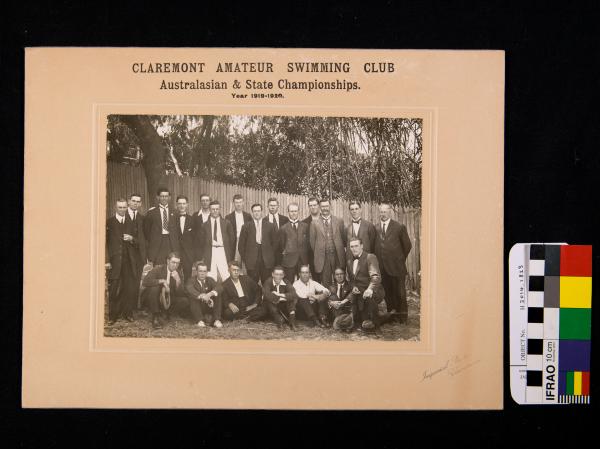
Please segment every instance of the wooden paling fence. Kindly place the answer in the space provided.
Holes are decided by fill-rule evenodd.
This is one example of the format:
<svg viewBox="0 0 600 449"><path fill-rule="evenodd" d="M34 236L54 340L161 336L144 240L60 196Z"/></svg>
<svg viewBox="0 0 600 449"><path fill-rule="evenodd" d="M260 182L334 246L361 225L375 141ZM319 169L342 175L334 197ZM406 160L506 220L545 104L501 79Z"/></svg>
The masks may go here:
<svg viewBox="0 0 600 449"><path fill-rule="evenodd" d="M249 213L251 205L257 203L262 204L265 212L267 204L269 198L274 197L278 199L280 204L280 213L287 215L287 205L293 202L298 203L301 220L309 215L308 196L273 192L186 176L181 177L174 174L166 175L166 187L171 191L173 204L177 195L185 195L189 201L189 213L200 210L200 195L206 193L213 199L219 200L224 216L233 210L232 198L237 193L241 194L245 202L245 208ZM114 203L120 197L126 198L133 193L142 194L142 213L156 203L155 194L149 194L143 168L112 162L107 162L107 205L106 212L108 216L114 213ZM420 291L420 271L421 213L420 209L408 209L403 211L394 210L394 219L406 225L413 247L407 259L408 278L406 286L412 290ZM349 201L339 200L331 200L331 214L342 218L347 225L351 220L348 208ZM378 204L368 203L362 203L362 218L377 224L379 218Z"/></svg>

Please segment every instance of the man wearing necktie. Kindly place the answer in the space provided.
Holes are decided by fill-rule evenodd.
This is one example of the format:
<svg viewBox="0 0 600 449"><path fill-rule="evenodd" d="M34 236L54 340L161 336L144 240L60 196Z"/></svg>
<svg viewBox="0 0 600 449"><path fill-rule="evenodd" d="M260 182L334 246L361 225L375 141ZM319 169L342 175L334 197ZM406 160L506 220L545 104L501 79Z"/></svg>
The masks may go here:
<svg viewBox="0 0 600 449"><path fill-rule="evenodd" d="M202 261L198 261L194 263L196 276L187 280L185 290L190 302L190 309L194 323L199 327L212 326L219 328L223 327L221 320L222 309L221 290L215 280L208 276L208 266Z"/></svg>
<svg viewBox="0 0 600 449"><path fill-rule="evenodd" d="M313 250L314 258L315 277L324 285L330 285L333 281L333 274L336 268L344 266L346 258L344 249L346 244L345 240L346 238L344 223L341 219L330 214L330 203L328 199L322 199L320 203L321 215L321 219L313 221L310 228L310 245Z"/></svg>
<svg viewBox="0 0 600 449"><path fill-rule="evenodd" d="M361 239L363 243L364 249L367 253L374 253L375 243L377 236L377 232L373 223L361 217L362 213L360 203L356 201L352 201L349 205L349 209L351 217L351 221L346 228L346 239L349 245L350 239L357 237ZM346 255L349 259L351 256L351 252L349 246L346 246Z"/></svg>
<svg viewBox="0 0 600 449"><path fill-rule="evenodd" d="M264 283L271 273L272 268L275 264L275 248L277 244L277 234L272 224L262 219L262 206L258 203L251 206L252 220L244 224L240 233L239 246L239 250L241 258L245 265L249 276L256 282Z"/></svg>
<svg viewBox="0 0 600 449"><path fill-rule="evenodd" d="M142 284L145 289L142 295L145 303L151 316L151 324L154 329L161 328L165 322L169 320L170 316L170 311L182 300L186 302L184 286L184 274L179 269L181 259L177 253L170 253L167 257L166 264L155 266L145 277Z"/></svg>
<svg viewBox="0 0 600 449"><path fill-rule="evenodd" d="M236 237L235 246L235 253L234 260L240 260L239 245L239 238L243 224L252 220L251 214L248 213L243 210L244 206L244 200L241 194L235 194L233 197L233 204L234 210L225 217L231 224L235 232Z"/></svg>
<svg viewBox="0 0 600 449"><path fill-rule="evenodd" d="M301 265L309 264L309 250L310 246L309 239L309 225L303 221L299 221L299 207L297 203L289 203L288 210L289 222L282 226L279 233L280 247L282 252L281 255L281 264L284 268L285 272L285 277L290 283L294 282L299 271Z"/></svg>
<svg viewBox="0 0 600 449"><path fill-rule="evenodd" d="M139 287L142 274L143 268L147 261L146 242L143 226L144 220L144 216L139 210L142 203L142 196L138 193L134 193L129 196L127 213L125 217L127 222L130 222L132 226L131 234L138 243L137 247L133 249L133 251L137 260L135 269L136 271L135 298L139 298ZM139 307L139 303L133 305Z"/></svg>
<svg viewBox="0 0 600 449"><path fill-rule="evenodd" d="M132 222L126 219L127 209L127 202L124 198L116 201L116 214L108 219L106 223L106 257L105 267L107 271L108 289L109 319L108 324L112 325L120 318L124 318L129 321L133 321L133 309L137 301L137 287L139 283L138 273L140 268L139 251L139 240L134 235L134 227Z"/></svg>
<svg viewBox="0 0 600 449"><path fill-rule="evenodd" d="M329 307L332 309L334 315L333 328L337 330L347 331L351 329L353 325L352 308L352 288L346 280L346 273L345 269L337 268L334 274L335 282L329 289L331 295L328 300Z"/></svg>
<svg viewBox="0 0 600 449"><path fill-rule="evenodd" d="M375 253L382 267L381 273L383 287L386 293L386 301L389 313L397 317L401 323L406 323L408 316L408 310L406 294L405 279L407 274L406 259L412 248L412 244L405 225L391 219L392 209L389 204L381 204L379 208L380 214L380 221L376 227L378 236L376 240Z"/></svg>
<svg viewBox="0 0 600 449"><path fill-rule="evenodd" d="M277 198L273 197L268 199L268 214L264 220L272 224L274 228L275 234L278 235L280 230L289 220L287 217L279 214L279 203ZM281 249L279 243L279 239L277 239L276 246L274 249L275 253L275 264L281 264Z"/></svg>
<svg viewBox="0 0 600 449"><path fill-rule="evenodd" d="M177 225L177 234L179 241L182 268L185 278L190 279L192 271L192 266L195 261L196 257L194 237L195 237L194 219L187 213L188 207L188 198L183 195L179 195L176 200L177 213L176 217Z"/></svg>
<svg viewBox="0 0 600 449"><path fill-rule="evenodd" d="M220 211L220 204L217 200L210 203L210 210L211 214L208 220L204 223L202 231L204 254L203 260L210 269L209 276L218 281L223 281L229 277L228 266L228 262L233 260L235 252L235 233L229 221L222 218Z"/></svg>
<svg viewBox="0 0 600 449"><path fill-rule="evenodd" d="M351 301L353 306L353 317L354 325L364 330L374 329L378 336L380 323L379 312L379 305L383 300L385 296L384 290L380 284L380 273L379 264L377 258L374 254L369 254L364 251L362 241L356 237L351 240L349 244L352 255L352 258L347 260L347 270L350 283L352 289L351 293L352 297Z"/></svg>
<svg viewBox="0 0 600 449"><path fill-rule="evenodd" d="M143 222L144 234L146 238L146 243L147 257L149 261L156 265L165 263L168 254L179 251L179 239L177 233L177 224L176 216L169 206L170 198L170 193L168 189L161 187L157 191L158 206L150 208Z"/></svg>

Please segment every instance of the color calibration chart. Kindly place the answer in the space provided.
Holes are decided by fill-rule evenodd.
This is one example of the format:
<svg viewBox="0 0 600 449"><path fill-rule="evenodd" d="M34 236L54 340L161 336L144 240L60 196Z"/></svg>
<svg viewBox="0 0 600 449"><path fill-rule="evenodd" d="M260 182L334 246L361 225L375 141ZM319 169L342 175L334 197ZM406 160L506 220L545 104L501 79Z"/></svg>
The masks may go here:
<svg viewBox="0 0 600 449"><path fill-rule="evenodd" d="M509 257L509 308L510 330L510 384L512 397L518 404L589 404L590 400L592 271L592 247L588 245L533 244L517 244L511 249Z"/></svg>

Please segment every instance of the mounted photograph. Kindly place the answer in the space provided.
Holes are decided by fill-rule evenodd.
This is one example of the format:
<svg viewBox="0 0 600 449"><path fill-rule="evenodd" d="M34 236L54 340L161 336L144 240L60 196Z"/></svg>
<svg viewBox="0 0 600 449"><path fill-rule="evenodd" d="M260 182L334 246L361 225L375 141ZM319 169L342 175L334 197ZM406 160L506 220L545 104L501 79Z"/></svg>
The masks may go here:
<svg viewBox="0 0 600 449"><path fill-rule="evenodd" d="M106 229L104 333L105 337L285 340L420 340L421 266L420 262L423 120L419 118L235 115L108 115L106 131Z"/></svg>

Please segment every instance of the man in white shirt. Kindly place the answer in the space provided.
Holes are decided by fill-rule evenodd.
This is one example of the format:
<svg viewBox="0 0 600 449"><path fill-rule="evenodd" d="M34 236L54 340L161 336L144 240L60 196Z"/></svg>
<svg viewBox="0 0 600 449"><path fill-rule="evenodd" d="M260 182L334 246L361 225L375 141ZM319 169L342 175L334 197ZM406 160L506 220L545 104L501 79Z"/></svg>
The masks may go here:
<svg viewBox="0 0 600 449"><path fill-rule="evenodd" d="M215 280L208 276L208 268L203 261L198 261L193 264L196 271L196 277L187 280L185 290L190 302L190 309L194 323L199 327L203 327L212 325L217 328L223 327L221 321L222 305L220 289Z"/></svg>
<svg viewBox="0 0 600 449"><path fill-rule="evenodd" d="M217 201L212 201L210 205L211 215L209 219L202 227L203 243L204 252L203 260L210 268L209 275L214 279L221 282L225 280L229 277L228 262L233 260L235 252L235 234L229 221L222 218L220 214L220 203Z"/></svg>
<svg viewBox="0 0 600 449"><path fill-rule="evenodd" d="M279 201L274 197L268 199L268 214L264 219L273 225L275 233L278 237L280 229L289 221L288 217L279 214ZM281 248L279 243L279 239L277 237L276 242L274 249L275 253L275 264L277 265L281 263Z"/></svg>
<svg viewBox="0 0 600 449"><path fill-rule="evenodd" d="M304 315L304 317L320 327L329 327L328 317L329 313L329 309L327 301L330 295L330 291L325 287L319 283L311 279L310 269L308 265L301 265L299 273L299 279L294 282L293 286L296 292L298 299L297 308L300 313L300 316Z"/></svg>

